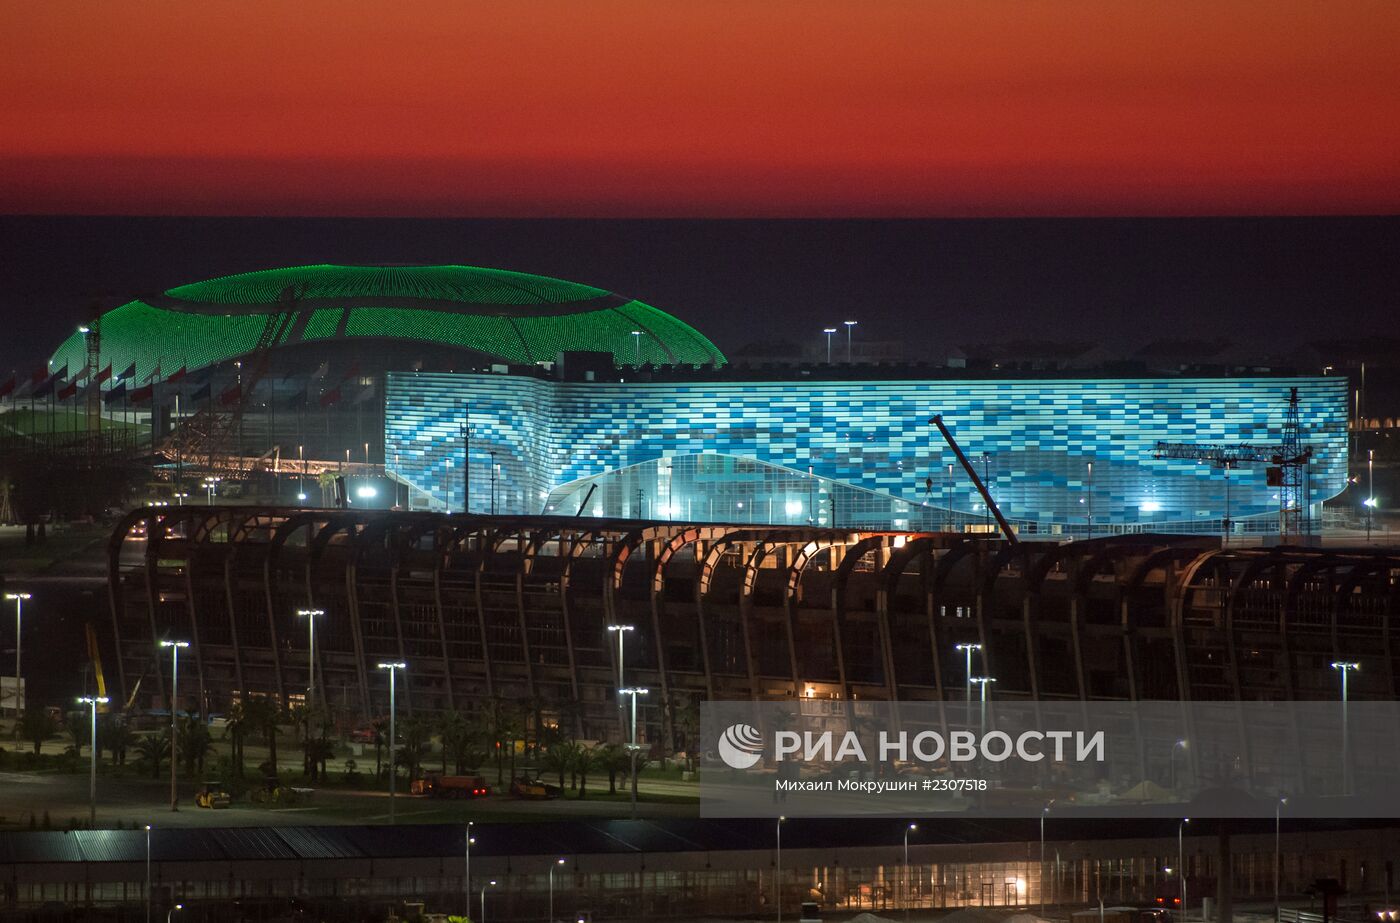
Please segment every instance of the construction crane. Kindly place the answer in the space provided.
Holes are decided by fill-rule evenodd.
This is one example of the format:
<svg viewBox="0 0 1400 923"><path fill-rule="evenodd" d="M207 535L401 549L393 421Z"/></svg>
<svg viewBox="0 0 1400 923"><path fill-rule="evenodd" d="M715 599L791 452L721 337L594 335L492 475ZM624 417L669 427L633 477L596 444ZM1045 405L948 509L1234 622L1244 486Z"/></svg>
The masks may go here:
<svg viewBox="0 0 1400 923"><path fill-rule="evenodd" d="M271 350L284 340L293 327L299 310L297 294L291 285L280 292L278 310L267 315L258 342L243 365L245 371L238 382L239 394L230 412L215 410L212 405L198 410L183 422L167 441L166 446L177 458L195 461L204 456L209 472L230 469L229 457L235 454L232 444L239 433L245 408L268 370ZM241 473L243 461L240 456L236 467Z"/></svg>
<svg viewBox="0 0 1400 923"><path fill-rule="evenodd" d="M1268 486L1280 488L1280 534L1286 537L1303 534L1308 524L1304 511L1307 505L1304 488L1306 468L1313 454L1313 447L1302 445L1298 390L1295 386L1291 390L1285 417L1282 442L1275 445L1231 444L1184 444L1159 441L1155 445L1154 458L1202 461L1225 470L1225 514L1222 524L1224 534L1228 537L1230 529L1229 470L1244 465L1267 463L1266 476Z"/></svg>
<svg viewBox="0 0 1400 923"><path fill-rule="evenodd" d="M1008 544L1019 545L1018 538L994 501L984 482L977 474L974 467L965 455L949 430L943 422L941 415L935 415L928 421L936 426L980 494L988 510L992 513Z"/></svg>

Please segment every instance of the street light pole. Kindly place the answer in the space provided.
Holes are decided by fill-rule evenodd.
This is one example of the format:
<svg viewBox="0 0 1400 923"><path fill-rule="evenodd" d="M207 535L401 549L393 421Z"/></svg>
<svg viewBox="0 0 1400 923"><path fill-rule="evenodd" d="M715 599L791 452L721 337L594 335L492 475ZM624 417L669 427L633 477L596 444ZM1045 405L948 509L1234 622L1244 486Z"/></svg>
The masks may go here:
<svg viewBox="0 0 1400 923"><path fill-rule="evenodd" d="M827 359L826 360L828 365L830 365L832 361L832 335L836 332L836 328L827 327L823 331L826 336Z"/></svg>
<svg viewBox="0 0 1400 923"><path fill-rule="evenodd" d="M995 678L983 676L972 678L972 682L980 685L980 693L979 740L986 735L988 691L990 684L997 682Z"/></svg>
<svg viewBox="0 0 1400 923"><path fill-rule="evenodd" d="M1190 822L1190 818L1183 818L1178 827L1178 864L1179 886L1182 919L1185 920L1187 916L1187 895L1186 868L1184 862L1184 826Z"/></svg>
<svg viewBox="0 0 1400 923"><path fill-rule="evenodd" d="M30 593L24 592L20 593L5 593L5 600L14 601L16 608L16 641L14 703L16 719L20 717L21 707L20 688L21 690L22 614L23 602L32 598Z"/></svg>
<svg viewBox="0 0 1400 923"><path fill-rule="evenodd" d="M631 697L631 725L630 742L628 746L630 755L631 819L637 819L637 752L639 748L637 741L637 701L639 696L648 694L649 689L641 687L628 687L619 691Z"/></svg>
<svg viewBox="0 0 1400 923"><path fill-rule="evenodd" d="M190 646L188 641L172 641L166 640L160 642L160 646L171 649L172 660L171 713L170 772L170 803L172 812L178 811L177 780L176 772L177 766L177 722L176 718L178 709L178 656L180 649Z"/></svg>
<svg viewBox="0 0 1400 923"><path fill-rule="evenodd" d="M850 319L844 322L847 333L847 353L846 360L849 365L852 361L852 329L858 322Z"/></svg>
<svg viewBox="0 0 1400 923"><path fill-rule="evenodd" d="M1368 545L1371 539L1373 512L1375 506L1373 472L1373 465L1374 449L1368 449L1368 496L1365 504L1367 508L1366 525L1366 538Z"/></svg>
<svg viewBox="0 0 1400 923"><path fill-rule="evenodd" d="M622 690L625 684L624 657L624 637L626 632L635 631L635 626L630 624L611 624L607 626L607 631L616 634L617 642L617 702L619 713L619 720L622 732L626 732L624 707L622 696Z"/></svg>
<svg viewBox="0 0 1400 923"><path fill-rule="evenodd" d="M641 330L630 331L634 341L634 365L639 368L641 363L640 360L640 346Z"/></svg>
<svg viewBox="0 0 1400 923"><path fill-rule="evenodd" d="M1176 755L1178 749L1185 750L1188 745L1187 740L1183 739L1179 739L1173 744L1170 755L1171 788L1174 795L1177 790Z"/></svg>
<svg viewBox="0 0 1400 923"><path fill-rule="evenodd" d="M109 701L107 697L84 697L77 700L81 703L90 705L91 713L90 738L89 742L90 752L90 783L89 790L90 812L90 827L95 826L97 773L97 704L105 704Z"/></svg>
<svg viewBox="0 0 1400 923"><path fill-rule="evenodd" d="M471 853L471 847L475 840L471 835L471 829L474 822L467 822L466 827L465 848L464 884L463 889L468 902L467 908L469 912L469 903L471 887L470 857Z"/></svg>
<svg viewBox="0 0 1400 923"><path fill-rule="evenodd" d="M1280 923L1281 918L1280 903L1280 874L1281 856L1280 852L1281 838L1281 809L1287 802L1287 797L1281 797L1276 801L1275 820L1275 839L1274 872L1274 923Z"/></svg>
<svg viewBox="0 0 1400 923"><path fill-rule="evenodd" d="M491 880L481 888L480 906L481 910L479 923L485 923L486 919L486 914L485 910L486 906L486 892L489 887L496 885L496 880Z"/></svg>
<svg viewBox="0 0 1400 923"><path fill-rule="evenodd" d="M1348 677L1350 672L1359 670L1360 664L1356 662L1337 661L1330 664L1332 668L1339 671L1341 675L1341 709L1342 739L1341 743L1343 795L1350 795L1352 788L1349 740L1349 688Z"/></svg>
<svg viewBox="0 0 1400 923"><path fill-rule="evenodd" d="M911 872L909 860L909 833L917 830L917 825L909 822L904 831L903 841L904 853L904 900L905 920L909 920L911 882Z"/></svg>
<svg viewBox="0 0 1400 923"><path fill-rule="evenodd" d="M1087 490L1086 494L1087 502L1087 530L1089 539L1093 539L1093 462L1087 462Z"/></svg>
<svg viewBox="0 0 1400 923"><path fill-rule="evenodd" d="M779 816L775 824L776 834L776 860L775 889L777 917L778 923L782 922L782 886L781 835L782 825L786 820L785 816Z"/></svg>
<svg viewBox="0 0 1400 923"><path fill-rule="evenodd" d="M391 823L396 823L396 762L397 758L396 743L396 671L406 669L406 664L402 662L382 662L377 665L379 669L387 669L389 673L390 711L390 733L389 738L390 760L390 776L389 783L390 805L390 815Z"/></svg>
<svg viewBox="0 0 1400 923"><path fill-rule="evenodd" d="M960 643L955 645L955 650L965 652L965 703L969 712L972 698L971 692L972 684L972 676L971 667L972 655L974 651L980 651L983 646L979 643Z"/></svg>
<svg viewBox="0 0 1400 923"><path fill-rule="evenodd" d="M1040 845L1039 878L1038 886L1040 894L1041 919L1046 917L1045 874L1045 826L1046 818L1055 800L1053 799L1043 806L1040 816Z"/></svg>
<svg viewBox="0 0 1400 923"><path fill-rule="evenodd" d="M554 923L554 884L553 879L555 867L564 865L566 860L562 857L549 867L549 908L548 923Z"/></svg>
<svg viewBox="0 0 1400 923"><path fill-rule="evenodd" d="M146 875L145 884L145 915L146 923L150 923L151 903L151 824L146 824L145 829L146 863L145 868Z"/></svg>
<svg viewBox="0 0 1400 923"><path fill-rule="evenodd" d="M309 633L308 670L308 689L306 701L306 705L308 716L308 734L310 729L309 720L310 711L313 704L315 687L315 638L314 627L316 618L325 614L324 610L312 608L302 608L297 610L297 617L307 617Z"/></svg>

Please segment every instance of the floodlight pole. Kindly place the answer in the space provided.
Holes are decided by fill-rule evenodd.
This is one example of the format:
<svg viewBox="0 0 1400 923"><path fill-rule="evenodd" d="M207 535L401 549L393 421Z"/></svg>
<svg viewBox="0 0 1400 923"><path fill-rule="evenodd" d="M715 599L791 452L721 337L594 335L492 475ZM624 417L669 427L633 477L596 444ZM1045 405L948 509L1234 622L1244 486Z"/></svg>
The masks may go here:
<svg viewBox="0 0 1400 923"><path fill-rule="evenodd" d="M397 765L396 736L396 686L395 679L396 671L406 669L406 664L402 662L380 662L377 668L389 670L390 712L390 733L389 737L390 761L390 778L389 783L390 805L390 816L391 824L396 822L396 783Z"/></svg>
<svg viewBox="0 0 1400 923"><path fill-rule="evenodd" d="M30 593L23 592L19 593L6 593L4 599L14 601L16 608L16 643L15 666L14 706L17 722L21 712L21 702L20 695L21 683L22 621L22 610L23 602L32 598Z"/></svg>
<svg viewBox="0 0 1400 923"><path fill-rule="evenodd" d="M145 884L145 915L146 923L150 923L151 901L151 824L146 824L145 829L146 863L145 868L146 875Z"/></svg>
<svg viewBox="0 0 1400 923"><path fill-rule="evenodd" d="M89 789L90 815L89 819L91 827L95 825L96 806L97 766L97 704L105 704L109 701L107 697L82 697L78 702L90 705L91 720L90 731L90 784Z"/></svg>
<svg viewBox="0 0 1400 923"><path fill-rule="evenodd" d="M471 846L475 840L470 833L474 822L467 822L466 827L465 843L464 884L463 889L468 901L467 908L469 912L469 905L471 886L470 859L471 853Z"/></svg>
<svg viewBox="0 0 1400 923"><path fill-rule="evenodd" d="M189 646L189 641L172 641L167 640L159 642L161 647L168 647L172 652L171 720L170 759L171 768L170 777L170 803L172 812L178 811L177 778L177 722L178 700L178 658L179 650Z"/></svg>
<svg viewBox="0 0 1400 923"><path fill-rule="evenodd" d="M308 689L306 701L308 738L310 733L310 713L314 700L315 678L315 638L314 627L316 618L325 614L324 610L312 608L303 608L297 610L298 617L306 617L308 622L309 636L308 669Z"/></svg>

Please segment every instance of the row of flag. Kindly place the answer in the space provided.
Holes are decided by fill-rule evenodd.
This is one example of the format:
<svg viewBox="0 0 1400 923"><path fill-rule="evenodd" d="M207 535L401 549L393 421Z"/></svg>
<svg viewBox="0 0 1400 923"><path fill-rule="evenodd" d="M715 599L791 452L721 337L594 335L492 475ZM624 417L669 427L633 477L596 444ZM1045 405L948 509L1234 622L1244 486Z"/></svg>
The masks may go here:
<svg viewBox="0 0 1400 923"><path fill-rule="evenodd" d="M190 374L184 365L161 381L160 364L137 387L135 362L115 375L110 362L107 367L96 373L80 392L84 399L94 388L99 390L104 405L122 400L130 404L141 404L153 399L156 385L200 385L188 398L193 402L217 400L220 406L233 406L253 396L239 382L217 392L213 392L212 369L207 367ZM45 364L23 380L14 374L0 383L0 399L42 398L51 397L61 402L77 396L90 375L86 367L69 381L67 363L51 374ZM355 405L372 399L377 391L374 384L362 386L356 391L347 387L350 380L359 376L358 364L354 364L336 385L318 394L315 401L322 407L344 402ZM288 408L305 407L311 400L311 383L283 403ZM311 376L311 382L323 380L329 372L329 363L324 361ZM112 381L112 387L102 390L102 384ZM290 379L296 373L288 372L281 380Z"/></svg>

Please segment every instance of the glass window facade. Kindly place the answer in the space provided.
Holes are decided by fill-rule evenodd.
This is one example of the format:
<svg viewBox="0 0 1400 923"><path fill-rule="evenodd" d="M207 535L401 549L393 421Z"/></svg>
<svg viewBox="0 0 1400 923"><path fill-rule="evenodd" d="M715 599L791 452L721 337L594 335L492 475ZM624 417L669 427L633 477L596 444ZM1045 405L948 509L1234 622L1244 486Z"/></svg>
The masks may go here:
<svg viewBox="0 0 1400 923"><path fill-rule="evenodd" d="M911 529L991 528L981 498L928 418L940 413L1008 519L1026 531L1083 531L1091 521L1105 531L1142 528L1165 531L1217 531L1227 512L1240 529L1276 527L1279 488L1268 485L1263 464L1226 471L1196 461L1154 458L1155 442L1279 444L1291 387L1299 389L1302 443L1314 450L1302 486L1311 512L1346 486L1346 382L1340 378L1118 379L616 383L562 382L522 376L391 373L386 390L386 458L390 473L408 486L412 506L460 511L469 488L473 513L559 513L631 518Z"/></svg>

